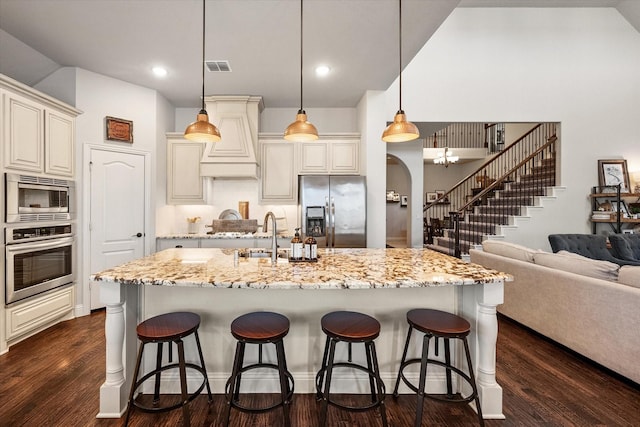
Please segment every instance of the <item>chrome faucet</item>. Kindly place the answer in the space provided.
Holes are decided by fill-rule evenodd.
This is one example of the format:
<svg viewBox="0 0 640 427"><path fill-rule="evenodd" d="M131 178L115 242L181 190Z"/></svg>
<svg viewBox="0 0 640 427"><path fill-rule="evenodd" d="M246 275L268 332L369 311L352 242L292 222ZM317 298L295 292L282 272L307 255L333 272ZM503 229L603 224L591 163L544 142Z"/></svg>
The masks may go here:
<svg viewBox="0 0 640 427"><path fill-rule="evenodd" d="M271 218L272 224L272 251L271 256L272 264L275 265L277 261L277 240L276 236L277 232L276 227L276 218L273 212L269 211L265 215L263 223L263 232L268 232L268 219Z"/></svg>

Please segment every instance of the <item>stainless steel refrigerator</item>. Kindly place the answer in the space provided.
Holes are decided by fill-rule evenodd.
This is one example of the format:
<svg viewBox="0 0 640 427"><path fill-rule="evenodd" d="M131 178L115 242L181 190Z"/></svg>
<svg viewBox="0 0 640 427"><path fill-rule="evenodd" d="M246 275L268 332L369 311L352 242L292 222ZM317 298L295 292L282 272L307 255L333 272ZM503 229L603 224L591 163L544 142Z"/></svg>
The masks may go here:
<svg viewBox="0 0 640 427"><path fill-rule="evenodd" d="M314 236L318 243L318 248L331 247L340 248L355 247L366 247L366 185L364 176L301 176L299 184L299 198L302 232L305 238L310 235Z"/></svg>

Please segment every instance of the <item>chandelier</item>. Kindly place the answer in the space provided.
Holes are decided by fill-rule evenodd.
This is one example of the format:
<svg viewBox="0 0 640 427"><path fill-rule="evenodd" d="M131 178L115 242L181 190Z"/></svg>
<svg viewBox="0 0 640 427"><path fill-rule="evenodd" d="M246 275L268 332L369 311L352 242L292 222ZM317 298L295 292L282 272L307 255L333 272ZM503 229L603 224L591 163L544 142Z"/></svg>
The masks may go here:
<svg viewBox="0 0 640 427"><path fill-rule="evenodd" d="M449 150L448 147L445 147L444 152L438 153L436 158L434 158L433 163L439 165L443 165L447 168L449 164L457 162L460 158L458 156L454 156L452 151Z"/></svg>

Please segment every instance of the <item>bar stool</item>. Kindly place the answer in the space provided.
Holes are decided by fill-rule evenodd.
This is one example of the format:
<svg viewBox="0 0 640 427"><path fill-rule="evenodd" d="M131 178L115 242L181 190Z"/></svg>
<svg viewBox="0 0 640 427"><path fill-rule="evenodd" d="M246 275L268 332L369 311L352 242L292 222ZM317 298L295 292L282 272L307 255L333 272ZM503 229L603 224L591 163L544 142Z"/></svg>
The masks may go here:
<svg viewBox="0 0 640 427"><path fill-rule="evenodd" d="M212 403L212 396L201 348L198 332L198 328L200 324L200 315L189 312L174 312L156 316L148 319L139 324L136 329L137 336L141 343L138 353L132 384L129 396L129 404L125 421L127 427L132 410L135 407L145 412L161 412L168 411L182 407L183 419L183 426L189 427L190 423L190 417L188 403L197 397L206 385L208 396L208 402ZM159 407L160 393L160 377L164 370L179 368L181 391L181 399L177 404ZM151 343L157 343L156 364L155 369L138 379L141 362L145 345ZM135 391L147 380L155 376L154 393L151 407L134 400ZM183 338L194 334L201 366L185 362ZM189 394L187 388L186 369L193 369L203 375L203 381L196 391ZM162 366L163 343L169 343L169 364ZM177 343L178 353L178 363L171 363L171 342Z"/></svg>
<svg viewBox="0 0 640 427"><path fill-rule="evenodd" d="M409 328L400 367L393 394L397 398L399 383L401 379L410 389L417 393L418 397L415 427L421 426L424 397L451 403L467 403L475 401L479 423L484 427L484 422L471 360L467 337L470 332L470 323L462 317L450 313L431 309L414 309L407 312L407 320L409 324ZM432 364L444 367L446 371L447 395L428 394L424 392L428 364ZM469 375L451 364L450 343L451 338L463 341ZM425 334L423 338L422 357L406 360L410 339L414 328ZM459 393L453 395L452 384L452 372L454 372L467 382L472 387L472 393L465 398ZM445 362L429 358L429 343L431 338L435 338L435 355L438 356L438 339L443 338L445 346ZM420 363L420 374L418 387L411 383L405 376L403 371L407 366Z"/></svg>
<svg viewBox="0 0 640 427"><path fill-rule="evenodd" d="M288 334L290 323L288 318L280 314L271 312L253 312L238 317L231 323L231 333L238 341L231 375L226 384L225 391L227 406L226 426L229 426L231 409L235 408L241 411L251 413L262 413L283 406L284 426L289 427L290 423L289 411L294 388L294 380L287 367L283 342L283 338ZM243 373L257 368L270 368L278 371L281 397L279 401L269 406L256 408L247 406L240 403L239 398L240 385ZM244 367L244 356L246 344L259 344L258 362ZM262 362L262 345L272 342L275 346L277 362L276 364Z"/></svg>
<svg viewBox="0 0 640 427"><path fill-rule="evenodd" d="M321 412L320 426L325 427L327 419L328 406L332 405L347 411L361 412L379 407L383 426L388 427L384 403L385 393L385 387L380 377L374 341L380 334L380 323L372 317L361 313L346 311L336 311L324 315L321 320L322 329L327 337L323 356L322 365L316 376L316 387L318 399L323 401L323 406ZM369 379L371 398L371 403L363 406L347 406L330 399L330 389L333 371L334 367L344 367L356 369L367 372ZM351 355L351 347L352 343L364 343L367 362L367 367L352 362ZM348 362L334 362L336 344L341 341L348 343ZM324 390L322 392L324 380Z"/></svg>

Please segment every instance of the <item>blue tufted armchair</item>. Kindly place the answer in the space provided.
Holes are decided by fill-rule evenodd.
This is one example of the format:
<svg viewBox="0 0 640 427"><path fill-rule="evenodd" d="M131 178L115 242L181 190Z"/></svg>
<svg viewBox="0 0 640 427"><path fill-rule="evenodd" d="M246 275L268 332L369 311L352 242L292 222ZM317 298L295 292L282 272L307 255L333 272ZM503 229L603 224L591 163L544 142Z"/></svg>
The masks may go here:
<svg viewBox="0 0 640 427"><path fill-rule="evenodd" d="M603 235L583 234L553 234L548 236L551 247L554 253L563 250L578 254L592 259L609 261L621 265L633 265L640 266L640 260L628 260L619 258L613 255L607 247L606 241L607 237Z"/></svg>
<svg viewBox="0 0 640 427"><path fill-rule="evenodd" d="M636 234L616 234L608 236L611 244L613 255L618 258L630 261L640 262L640 235Z"/></svg>

